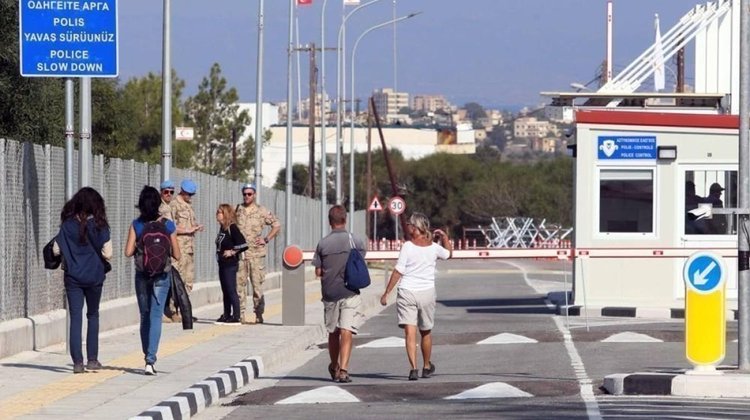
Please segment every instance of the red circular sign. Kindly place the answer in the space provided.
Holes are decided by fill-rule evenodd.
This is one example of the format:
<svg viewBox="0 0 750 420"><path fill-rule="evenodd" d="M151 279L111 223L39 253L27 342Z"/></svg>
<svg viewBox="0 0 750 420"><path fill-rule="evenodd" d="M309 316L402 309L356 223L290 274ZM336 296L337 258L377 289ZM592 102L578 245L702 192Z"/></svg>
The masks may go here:
<svg viewBox="0 0 750 420"><path fill-rule="evenodd" d="M295 268L301 265L303 261L303 255L302 251L297 245L291 245L284 249L282 258L284 263L291 268Z"/></svg>
<svg viewBox="0 0 750 420"><path fill-rule="evenodd" d="M394 215L398 215L402 214L405 210L406 206L404 199L398 196L393 196L388 204L389 212Z"/></svg>

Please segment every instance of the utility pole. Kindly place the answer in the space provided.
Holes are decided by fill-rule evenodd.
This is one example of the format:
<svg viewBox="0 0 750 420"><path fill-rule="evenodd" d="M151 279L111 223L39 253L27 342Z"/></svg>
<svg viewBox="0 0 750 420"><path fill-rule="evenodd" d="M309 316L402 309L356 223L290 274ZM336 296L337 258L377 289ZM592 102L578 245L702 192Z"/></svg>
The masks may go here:
<svg viewBox="0 0 750 420"><path fill-rule="evenodd" d="M317 83L317 77L316 54L315 43L310 43L310 60L309 105L308 109L309 117L309 163L308 190L311 198L315 198L315 131L316 109Z"/></svg>
<svg viewBox="0 0 750 420"><path fill-rule="evenodd" d="M310 53L309 58L310 62L309 79L309 110L308 123L309 127L308 134L309 158L309 171L308 182L306 186L306 191L309 192L309 196L315 198L315 130L316 122L317 80L318 72L316 56L316 52L321 51L321 48L316 48L315 43L311 44L294 48L294 52L306 52ZM326 48L326 50L335 50L335 48ZM322 109L325 109L325 104L322 104ZM321 97L321 101L325 101L325 98ZM325 202L325 197L320 198ZM320 140L325 142L325 139Z"/></svg>

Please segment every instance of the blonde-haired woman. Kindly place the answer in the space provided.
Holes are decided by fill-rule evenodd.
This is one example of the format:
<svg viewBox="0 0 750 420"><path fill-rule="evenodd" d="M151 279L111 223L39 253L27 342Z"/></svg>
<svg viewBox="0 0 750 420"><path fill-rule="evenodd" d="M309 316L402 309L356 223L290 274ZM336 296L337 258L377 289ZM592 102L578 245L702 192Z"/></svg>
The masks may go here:
<svg viewBox="0 0 750 420"><path fill-rule="evenodd" d="M422 378L429 378L436 370L435 364L431 361L432 341L431 332L433 328L436 301L435 282L435 268L437 259L449 259L452 255L452 244L444 231L437 229L430 232L430 223L426 216L420 213L415 213L410 216L406 229L410 239L402 247L396 264L384 293L381 297L381 305L387 305L387 296L398 283L397 303L398 325L404 329L407 357L411 366L408 380L418 380L416 345L418 328L421 335L421 347L423 359ZM433 242L433 237L441 242L442 246Z"/></svg>
<svg viewBox="0 0 750 420"><path fill-rule="evenodd" d="M219 230L216 240L217 259L219 270L219 278L223 296L223 313L215 322L236 325L240 325L241 304L237 290L237 273L239 266L239 254L249 248L246 241L236 224L236 216L231 204L220 204L216 212L216 218L219 225Z"/></svg>

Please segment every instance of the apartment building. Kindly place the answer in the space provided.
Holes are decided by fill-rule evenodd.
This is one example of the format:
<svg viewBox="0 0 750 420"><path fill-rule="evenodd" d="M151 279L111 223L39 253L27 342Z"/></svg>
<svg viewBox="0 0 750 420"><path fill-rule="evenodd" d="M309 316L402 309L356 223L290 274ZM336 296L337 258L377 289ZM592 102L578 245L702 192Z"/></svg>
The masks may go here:
<svg viewBox="0 0 750 420"><path fill-rule="evenodd" d="M440 110L446 110L450 109L450 104L443 95L427 95L421 94L419 95L414 95L411 108L416 111L433 112Z"/></svg>
<svg viewBox="0 0 750 420"><path fill-rule="evenodd" d="M405 107L409 107L409 94L405 92L396 92L390 88L384 88L373 91L373 97L378 114L383 119L385 119L388 123L399 120L398 114L400 109Z"/></svg>
<svg viewBox="0 0 750 420"><path fill-rule="evenodd" d="M522 117L516 119L513 124L514 137L519 138L542 138L548 136L559 136L561 132L560 128L556 125L548 121L541 120L541 121L534 117Z"/></svg>

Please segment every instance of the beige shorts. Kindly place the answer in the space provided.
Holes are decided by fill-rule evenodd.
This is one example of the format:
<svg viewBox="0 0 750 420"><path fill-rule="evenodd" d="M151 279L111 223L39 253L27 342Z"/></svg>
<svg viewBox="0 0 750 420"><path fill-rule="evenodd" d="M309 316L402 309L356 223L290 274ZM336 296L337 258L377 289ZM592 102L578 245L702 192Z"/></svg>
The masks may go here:
<svg viewBox="0 0 750 420"><path fill-rule="evenodd" d="M334 333L337 329L344 329L352 332L353 334L357 334L359 328L363 323L365 319L365 315L361 311L361 304L362 300L360 295L355 295L350 297L339 300L335 302L324 302L324 316L326 328L329 333Z"/></svg>
<svg viewBox="0 0 750 420"><path fill-rule="evenodd" d="M435 288L425 290L415 291L399 288L397 295L397 305L398 323L401 328L407 325L416 325L420 331L425 331L432 330L434 326L434 319L436 303L436 293Z"/></svg>

